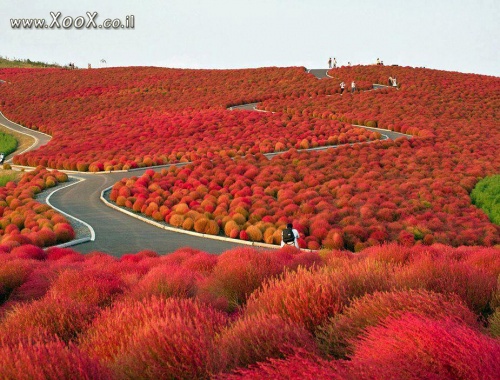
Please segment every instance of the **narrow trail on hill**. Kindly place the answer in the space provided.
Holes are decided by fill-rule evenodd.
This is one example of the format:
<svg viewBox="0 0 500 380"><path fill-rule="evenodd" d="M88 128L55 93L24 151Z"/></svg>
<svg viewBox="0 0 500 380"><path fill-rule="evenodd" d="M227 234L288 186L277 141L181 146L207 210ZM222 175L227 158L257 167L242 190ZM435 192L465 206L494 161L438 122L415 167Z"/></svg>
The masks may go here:
<svg viewBox="0 0 500 380"><path fill-rule="evenodd" d="M179 248L188 246L211 253L221 253L227 250L242 245L239 242L216 240L163 229L141 221L123 212L107 206L101 199L102 192L124 177L140 176L148 169L158 170L172 165L163 165L126 172L118 172L91 174L82 172L70 173L71 182L66 186L62 187L58 186L47 195L47 203L67 216L74 224L78 225L78 235L76 240L66 245L81 253L86 253L97 251L116 256L146 250L153 250L160 254L172 252ZM26 150L12 153L6 160L11 161L13 156L28 150L38 149L49 142L51 137L43 133L26 128L7 119L4 115L0 113L0 124L16 132L31 136L34 140L33 144ZM392 139L410 136L392 131L356 126L382 133L387 138ZM320 79L328 78L327 69L315 69L307 71ZM255 110L257 103L229 107L235 110ZM333 148L332 146L313 148L313 150ZM285 152L266 154L268 158Z"/></svg>

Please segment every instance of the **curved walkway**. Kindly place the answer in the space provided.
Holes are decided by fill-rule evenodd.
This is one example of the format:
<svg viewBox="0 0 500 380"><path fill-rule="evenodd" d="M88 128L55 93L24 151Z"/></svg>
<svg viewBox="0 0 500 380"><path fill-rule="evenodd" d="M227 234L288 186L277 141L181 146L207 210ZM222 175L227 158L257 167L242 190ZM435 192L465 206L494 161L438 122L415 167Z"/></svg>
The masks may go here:
<svg viewBox="0 0 500 380"><path fill-rule="evenodd" d="M33 138L33 144L27 148L21 151L16 151L5 157L5 162L11 161L14 155L21 154L27 151L37 149L46 144L50 141L52 137L50 135L37 131L29 129L11 121L8 119L0 112L0 124L16 132Z"/></svg>
<svg viewBox="0 0 500 380"><path fill-rule="evenodd" d="M102 192L124 177L141 176L148 168L126 172L96 173L98 174L79 173L70 177L79 182L69 186L54 189L48 197L52 206L67 215L78 215L78 220L92 226L84 242L72 247L76 251L83 253L98 251L117 256L142 250L152 250L161 254L172 252L177 249L186 246L212 253L219 253L241 245L237 242L214 240L175 232L162 229L147 223L140 222L126 214L104 205L100 198ZM40 132L28 129L10 121L0 113L0 124L20 133L32 136L35 140L34 144L26 150L39 148L50 141L50 136ZM392 139L404 136L409 136L400 133L360 126L360 127L384 133L387 137ZM320 69L308 71L319 79L327 78L327 70ZM256 110L257 103L253 103L229 108L236 110ZM280 153L273 153L266 156L271 157ZM332 147L320 147L326 149ZM23 152L14 152L18 154Z"/></svg>

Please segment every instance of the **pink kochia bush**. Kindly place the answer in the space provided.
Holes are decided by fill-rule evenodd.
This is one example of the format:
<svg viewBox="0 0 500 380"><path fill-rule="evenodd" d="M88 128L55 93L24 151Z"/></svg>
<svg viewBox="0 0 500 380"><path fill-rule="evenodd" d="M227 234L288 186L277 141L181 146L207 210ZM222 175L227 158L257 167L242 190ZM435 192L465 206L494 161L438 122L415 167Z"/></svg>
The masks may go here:
<svg viewBox="0 0 500 380"><path fill-rule="evenodd" d="M186 247L164 256L147 250L117 258L99 252L83 255L68 249L52 248L44 252L34 246L24 246L0 255L0 378L70 378L137 379L180 378L186 379L235 378L278 379L282 378L385 379L413 378L494 379L498 376L500 275L500 253L499 248L432 246L410 247L393 244L367 249L358 254L347 251L327 250L305 253L290 247L272 251L236 247L217 256Z"/></svg>

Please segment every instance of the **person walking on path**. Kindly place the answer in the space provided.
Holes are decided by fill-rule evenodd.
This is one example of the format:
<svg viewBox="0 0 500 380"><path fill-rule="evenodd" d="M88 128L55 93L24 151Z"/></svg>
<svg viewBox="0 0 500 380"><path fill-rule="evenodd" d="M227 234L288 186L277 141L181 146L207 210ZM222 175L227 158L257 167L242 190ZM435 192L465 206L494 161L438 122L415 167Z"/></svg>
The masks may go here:
<svg viewBox="0 0 500 380"><path fill-rule="evenodd" d="M334 56L333 64L333 68L336 68L337 66L337 61L335 57Z"/></svg>
<svg viewBox="0 0 500 380"><path fill-rule="evenodd" d="M392 83L393 87L397 88L397 81L395 76L392 80Z"/></svg>
<svg viewBox="0 0 500 380"><path fill-rule="evenodd" d="M297 248L299 248L298 242L299 234L297 230L293 228L293 227L292 223L287 223L287 228L282 231L282 237L281 246L282 248L285 244L288 245L293 245Z"/></svg>
<svg viewBox="0 0 500 380"><path fill-rule="evenodd" d="M330 57L328 61L329 69L333 68L332 67L332 58Z"/></svg>
<svg viewBox="0 0 500 380"><path fill-rule="evenodd" d="M356 90L356 85L354 79L351 84L351 93L353 93L353 95Z"/></svg>
<svg viewBox="0 0 500 380"><path fill-rule="evenodd" d="M390 86L394 85L393 84L393 78L390 76L388 80L389 87Z"/></svg>
<svg viewBox="0 0 500 380"><path fill-rule="evenodd" d="M340 94L342 97L345 87L345 83L342 81L340 84Z"/></svg>

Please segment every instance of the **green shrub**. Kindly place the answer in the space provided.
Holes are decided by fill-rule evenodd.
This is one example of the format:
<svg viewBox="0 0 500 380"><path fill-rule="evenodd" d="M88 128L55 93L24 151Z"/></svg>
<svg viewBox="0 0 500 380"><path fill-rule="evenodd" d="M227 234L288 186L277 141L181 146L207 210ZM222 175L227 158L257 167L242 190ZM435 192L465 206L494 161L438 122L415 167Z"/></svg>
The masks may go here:
<svg viewBox="0 0 500 380"><path fill-rule="evenodd" d="M471 197L473 204L482 209L488 216L493 223L500 225L500 175L494 175L496 176L486 177L477 183L471 193Z"/></svg>

